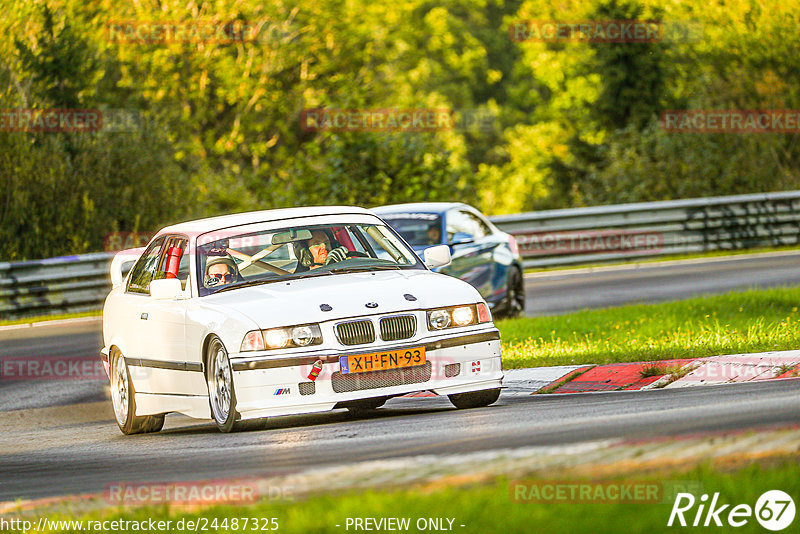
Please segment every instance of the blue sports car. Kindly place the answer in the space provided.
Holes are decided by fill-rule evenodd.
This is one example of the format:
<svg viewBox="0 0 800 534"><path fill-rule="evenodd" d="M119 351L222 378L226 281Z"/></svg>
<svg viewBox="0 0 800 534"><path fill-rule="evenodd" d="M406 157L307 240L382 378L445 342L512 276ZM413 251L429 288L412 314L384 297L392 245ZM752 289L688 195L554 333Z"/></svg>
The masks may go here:
<svg viewBox="0 0 800 534"><path fill-rule="evenodd" d="M518 316L524 311L525 301L522 262L515 238L511 235L501 231L474 208L462 203L431 202L390 205L373 208L373 212L377 214L399 233L420 257L425 248L441 244L449 244L452 255L452 264L435 270L461 279L476 287L496 316Z"/></svg>

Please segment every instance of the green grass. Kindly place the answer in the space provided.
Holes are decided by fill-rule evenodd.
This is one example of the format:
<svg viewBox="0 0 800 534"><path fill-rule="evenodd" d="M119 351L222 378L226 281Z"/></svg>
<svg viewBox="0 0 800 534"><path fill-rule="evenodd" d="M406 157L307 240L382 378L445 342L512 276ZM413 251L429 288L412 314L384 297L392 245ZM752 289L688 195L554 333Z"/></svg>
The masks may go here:
<svg viewBox="0 0 800 534"><path fill-rule="evenodd" d="M797 349L800 345L800 288L745 291L667 303L628 306L598 310L588 310L561 316L512 319L497 321L501 332L504 368L514 368L595 363L599 364L699 357L727 354Z"/></svg>
<svg viewBox="0 0 800 534"><path fill-rule="evenodd" d="M413 525L420 518L454 518L454 532L532 532L540 530L548 532L665 532L677 488L687 488L697 499L694 509L684 515L690 524L694 519L700 495L719 493L718 505L731 504L720 517L724 522L732 506L744 504L754 507L759 496L767 490L780 489L797 499L800 492L800 456L792 455L751 464L745 467L723 468L706 464L680 471L653 471L648 474L631 474L590 480L560 475L539 480L535 477L523 477L526 484L547 483L572 484L579 483L656 484L672 494L663 498L660 492L655 502L585 502L566 500L515 500L516 486L513 481L504 478L492 479L482 484L455 486L439 483L396 490L375 490L321 495L293 502L279 501L264 501L244 506L225 505L187 513L164 506L122 510L101 510L82 517L84 521L125 519L139 521L155 518L174 521L218 518L217 526L224 518L277 518L280 533L341 533L355 530L345 530L347 518L360 517L386 518L395 517L410 518L412 526L408 531L417 532ZM763 532L755 518L750 517L746 526L735 530L743 532ZM231 532L222 528L208 528L212 532ZM693 530L673 526L681 531ZM77 519L63 515L61 519Z"/></svg>
<svg viewBox="0 0 800 534"><path fill-rule="evenodd" d="M655 376L661 376L667 373L668 371L667 367L661 364L646 364L640 371L640 377L645 378Z"/></svg>

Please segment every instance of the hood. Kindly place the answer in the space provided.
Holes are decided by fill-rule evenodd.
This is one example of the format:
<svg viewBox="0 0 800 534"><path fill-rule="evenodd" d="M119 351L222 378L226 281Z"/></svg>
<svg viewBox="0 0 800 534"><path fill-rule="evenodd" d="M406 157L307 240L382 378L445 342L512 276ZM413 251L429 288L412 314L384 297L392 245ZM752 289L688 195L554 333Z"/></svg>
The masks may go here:
<svg viewBox="0 0 800 534"><path fill-rule="evenodd" d="M205 306L232 308L256 322L260 328L266 328L311 322L320 322L356 316L412 310L478 302L481 298L478 292L470 285L456 278L423 270L407 270L403 271L381 271L323 276L242 288L204 297L199 300ZM323 312L320 307L324 304L331 306L331 311ZM416 301L407 301L406 294L414 296ZM367 303L378 304L375 308L366 307Z"/></svg>

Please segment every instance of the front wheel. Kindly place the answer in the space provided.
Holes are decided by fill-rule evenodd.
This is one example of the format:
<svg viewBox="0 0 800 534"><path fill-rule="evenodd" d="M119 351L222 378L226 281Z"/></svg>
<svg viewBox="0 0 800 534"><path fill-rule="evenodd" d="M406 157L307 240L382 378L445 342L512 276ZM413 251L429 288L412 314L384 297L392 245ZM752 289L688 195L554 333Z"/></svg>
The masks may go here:
<svg viewBox="0 0 800 534"><path fill-rule="evenodd" d="M515 317L519 316L524 312L525 306L525 295L523 278L520 270L513 266L511 266L507 278L506 296L503 308L507 317Z"/></svg>
<svg viewBox="0 0 800 534"><path fill-rule="evenodd" d="M209 343L206 358L206 376L209 395L209 400L213 418L220 432L226 433L263 428L266 424L266 419L255 419L242 421L241 416L236 409L236 397L233 383L232 370L226 349L218 337L214 337Z"/></svg>
<svg viewBox="0 0 800 534"><path fill-rule="evenodd" d="M492 404L498 400L501 391L500 388L485 390L479 391L447 395L451 402L456 408L463 409L467 409L487 406Z"/></svg>
<svg viewBox="0 0 800 534"><path fill-rule="evenodd" d="M127 435L157 432L163 428L165 415L136 416L135 392L125 360L121 352L117 351L112 356L110 368L110 386L112 402L116 421L123 434Z"/></svg>

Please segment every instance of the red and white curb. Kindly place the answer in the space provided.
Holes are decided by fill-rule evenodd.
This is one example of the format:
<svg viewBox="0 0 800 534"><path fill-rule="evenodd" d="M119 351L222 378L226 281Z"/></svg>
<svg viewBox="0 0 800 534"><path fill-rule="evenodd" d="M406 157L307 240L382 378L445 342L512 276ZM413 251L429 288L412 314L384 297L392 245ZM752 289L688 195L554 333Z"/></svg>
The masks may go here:
<svg viewBox="0 0 800 534"><path fill-rule="evenodd" d="M778 378L795 378L800 376L800 350L790 351L746 354L600 365L567 366L505 370L504 395L530 395L538 392L571 393L686 387L767 380Z"/></svg>
<svg viewBox="0 0 800 534"><path fill-rule="evenodd" d="M688 373L665 386L666 387L681 387L767 380L777 378L791 378L800 376L800 351L785 351L751 354L743 354L696 359L687 366Z"/></svg>
<svg viewBox="0 0 800 534"><path fill-rule="evenodd" d="M560 382L570 375L588 366L557 366L555 367L547 367L504 370L503 391L503 395L529 395Z"/></svg>

